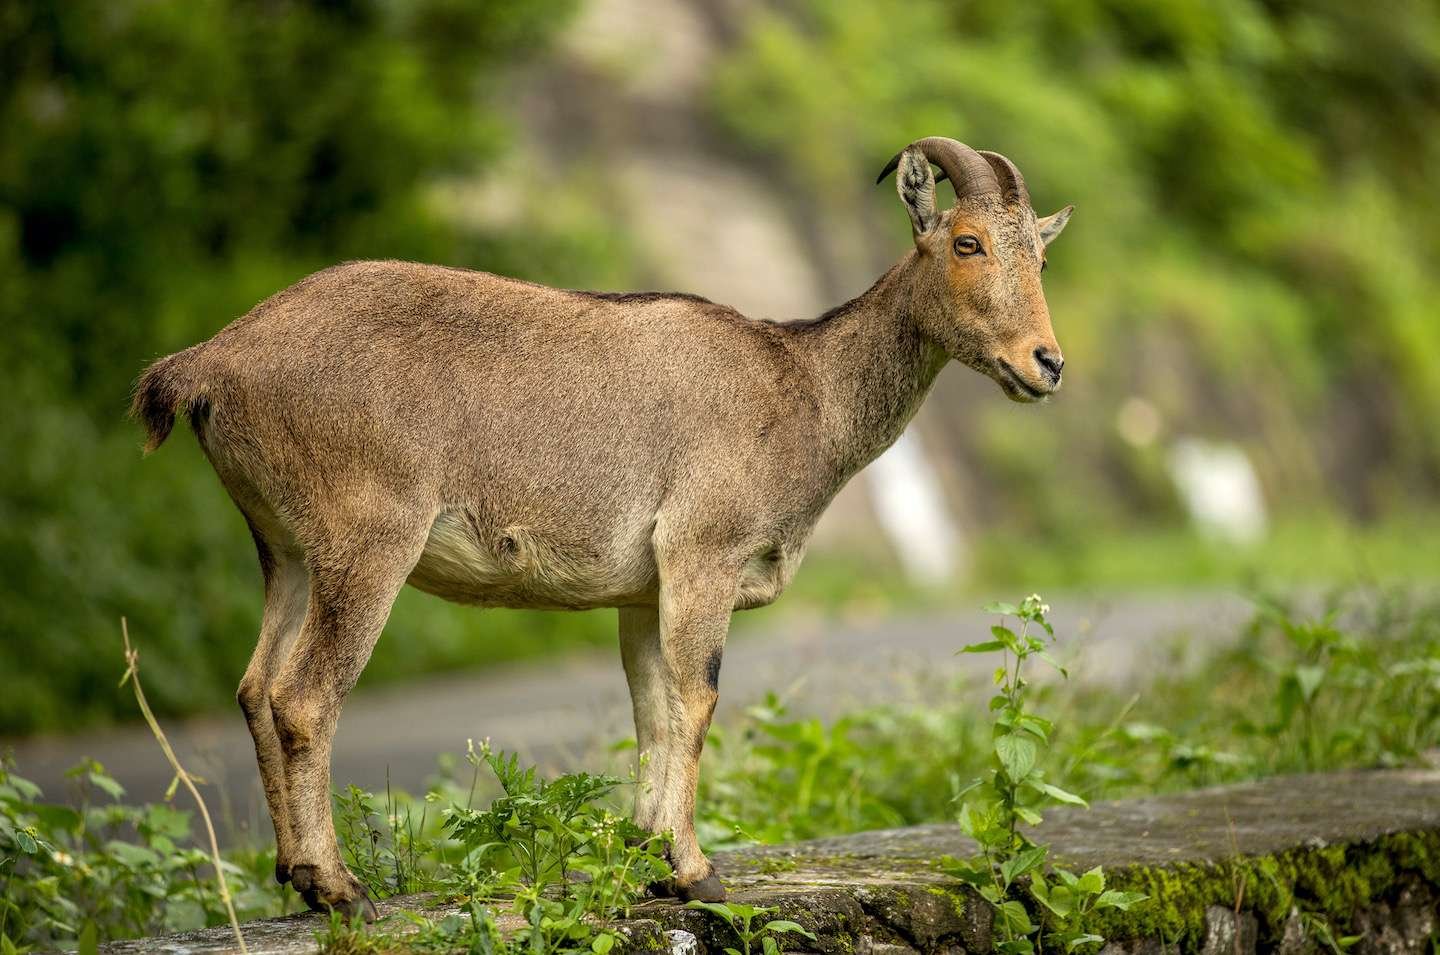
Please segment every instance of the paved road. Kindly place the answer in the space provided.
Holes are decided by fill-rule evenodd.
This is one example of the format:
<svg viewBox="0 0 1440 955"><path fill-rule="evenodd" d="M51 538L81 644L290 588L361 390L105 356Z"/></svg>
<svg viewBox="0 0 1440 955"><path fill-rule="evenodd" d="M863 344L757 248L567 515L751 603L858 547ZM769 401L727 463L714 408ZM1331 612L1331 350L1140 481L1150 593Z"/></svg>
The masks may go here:
<svg viewBox="0 0 1440 955"><path fill-rule="evenodd" d="M464 675L371 690L362 683L345 708L335 745L334 780L383 792L387 776L395 787L418 792L435 772L437 752L464 753L467 738L490 737L496 747L515 751L550 768L596 763L601 747L630 735L628 698L617 652L526 662ZM727 651L722 678L722 721L773 690L784 694L796 712L833 716L855 705L887 699L923 700L927 693L941 692L967 668L990 667L990 662L953 654L960 645L983 638L992 619L976 610L838 625L789 621L775 631L738 627ZM1144 678L1148 667L1161 665L1174 636L1189 634L1191 648L1232 640L1251 610L1246 600L1222 593L1113 598L1069 596L1054 601L1060 654L1085 646L1077 678L1121 683ZM66 796L64 770L86 755L100 760L137 801L159 799L171 779L170 769L144 726L119 728L77 736L10 741L21 773L39 783L51 798ZM266 823L251 742L241 716L227 708L221 715L168 725L167 732L186 767L210 780L220 790L220 814L242 829Z"/></svg>

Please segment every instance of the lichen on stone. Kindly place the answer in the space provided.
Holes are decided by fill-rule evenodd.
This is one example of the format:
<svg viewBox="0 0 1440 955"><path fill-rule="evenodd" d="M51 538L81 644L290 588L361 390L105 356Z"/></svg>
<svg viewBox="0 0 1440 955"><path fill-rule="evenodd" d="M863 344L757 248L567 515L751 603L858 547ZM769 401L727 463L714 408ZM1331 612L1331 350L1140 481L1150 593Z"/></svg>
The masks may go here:
<svg viewBox="0 0 1440 955"><path fill-rule="evenodd" d="M1389 834L1369 842L1339 845L1306 846L1259 856L1238 855L1220 862L1189 862L1121 867L1107 871L1110 887L1147 893L1151 900L1127 912L1103 913L1093 918L1090 929L1111 939L1152 938L1184 951L1199 951L1204 943L1205 909L1216 905L1254 914L1258 923L1260 949L1278 947L1292 910L1325 919L1337 936L1357 930L1357 915L1396 894L1409 876L1440 890L1440 830Z"/></svg>

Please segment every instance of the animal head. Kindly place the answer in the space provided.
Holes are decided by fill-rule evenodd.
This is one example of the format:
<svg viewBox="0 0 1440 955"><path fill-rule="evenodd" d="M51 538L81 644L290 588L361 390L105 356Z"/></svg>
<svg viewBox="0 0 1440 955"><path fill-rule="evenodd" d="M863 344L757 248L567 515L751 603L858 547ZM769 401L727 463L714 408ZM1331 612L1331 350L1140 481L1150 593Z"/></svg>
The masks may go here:
<svg viewBox="0 0 1440 955"><path fill-rule="evenodd" d="M1073 209L1072 205L1041 219L1033 212L1022 175L1010 160L996 153L976 150L949 138L932 137L915 141L891 160L876 182L895 172L898 192L912 222L918 269L911 310L923 334L951 357L994 379L1010 399L1020 402L1041 401L1060 387L1064 358L1054 335L1041 281L1048 244L1064 229ZM936 203L936 181L948 178L955 188L956 204L941 212ZM932 164L942 171L937 178Z"/></svg>

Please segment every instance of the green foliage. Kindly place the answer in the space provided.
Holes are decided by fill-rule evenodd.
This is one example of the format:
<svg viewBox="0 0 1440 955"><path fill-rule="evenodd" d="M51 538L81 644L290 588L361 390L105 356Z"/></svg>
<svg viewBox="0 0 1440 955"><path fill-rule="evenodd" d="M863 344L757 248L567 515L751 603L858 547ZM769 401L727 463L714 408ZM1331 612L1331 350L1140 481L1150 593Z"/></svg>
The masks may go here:
<svg viewBox="0 0 1440 955"><path fill-rule="evenodd" d="M208 337L260 300L316 269L350 258L430 259L561 282L612 278L624 246L597 239L592 226L526 227L524 239L463 229L438 205L436 177L483 171L501 156L511 139L497 108L511 65L533 53L568 15L571 4L346 1L326 4L202 0L192 3L91 0L62 4L23 0L0 11L0 291L9 412L0 418L0 569L8 584L0 609L0 669L12 678L0 701L0 733L87 725L129 710L104 663L114 620L123 614L151 637L150 693L161 713L211 709L231 696L258 631L261 586L249 535L189 435L180 434L154 459L141 462L138 430L124 419L131 382L149 360ZM381 642L372 678L394 678L614 635L594 617L489 614L484 622L406 599L395 616L401 639Z"/></svg>
<svg viewBox="0 0 1440 955"><path fill-rule="evenodd" d="M396 793L387 785L384 807L378 806L374 795L352 784L334 795L333 814L346 865L377 899L433 889L435 881L427 857L437 848L437 834L430 822L429 803L421 805L417 816L412 799L403 793Z"/></svg>
<svg viewBox="0 0 1440 955"><path fill-rule="evenodd" d="M437 920L412 911L404 916L411 924L402 941L406 950L540 953L583 952L606 955L618 936L604 926L643 894L647 885L669 878L665 839L645 832L604 804L623 782L618 778L577 772L546 781L512 755L493 752L486 743L466 754L471 767L491 770L501 790L486 810L472 808L473 791L461 802L456 791L432 793L428 801L447 803L439 813L439 833L426 826L426 811L417 822L409 805L389 814L389 836L368 822L377 815L368 795L352 790L342 801L340 830L353 871L378 896L427 888L462 902L464 912ZM398 937L386 929L335 921L321 940L326 951L338 952L385 951L398 944ZM523 929L502 933L491 911L498 905L518 916Z"/></svg>
<svg viewBox="0 0 1440 955"><path fill-rule="evenodd" d="M647 833L601 803L623 783L619 778L581 773L566 774L548 782L538 777L535 769L521 769L517 757L493 753L486 744L468 757L489 767L498 780L503 794L484 812L453 804L444 811L445 830L464 852L454 887L464 889L481 884L517 887L522 913L530 920L539 898L551 885L558 889L563 902L573 899L578 907L569 912L577 918L588 913L607 917L625 908L650 884L669 877L664 839ZM572 884L575 874L584 877Z"/></svg>
<svg viewBox="0 0 1440 955"><path fill-rule="evenodd" d="M120 802L124 790L95 762L86 762L69 771L81 797L75 805L44 802L38 786L15 774L8 759L0 764L0 947L7 951L79 945L86 938L102 940L176 931L224 923L227 919L207 852L193 839L191 814L165 803L134 807ZM226 875L237 910L243 919L282 912L289 898L273 881L274 851L230 853L226 860Z"/></svg>
<svg viewBox="0 0 1440 955"><path fill-rule="evenodd" d="M1390 750L1416 750L1425 740L1409 735L1424 728L1427 714L1432 723L1437 712L1433 689L1440 681L1440 656L1421 656L1386 662L1354 636L1337 629L1338 607L1330 610L1317 620L1294 620L1280 606L1272 605L1265 607L1255 627L1269 629L1283 641L1287 651L1275 658L1260 657L1278 686L1272 709L1260 723L1241 723L1244 729L1298 754L1299 768L1306 770L1329 764L1357 749L1363 751L1371 739L1386 739ZM1414 709L1420 720L1402 724L1377 718L1372 707L1355 705L1361 695L1376 696L1401 693L1394 706Z"/></svg>
<svg viewBox="0 0 1440 955"><path fill-rule="evenodd" d="M1034 765L1050 783L1090 800L1195 788L1285 773L1413 764L1440 740L1440 608L1433 600L1400 593L1361 593L1334 597L1315 621L1274 600L1265 600L1238 642L1206 659L1163 667L1129 699L1106 688L1043 680L1023 688L1030 715L1040 708L1055 725L1029 721L1027 727L1048 731L1044 750L1035 736ZM992 722L974 704L974 687L965 683L943 698L856 711L832 723L790 717L779 699L749 710L742 724L713 730L701 782L699 830L707 845L733 845L746 841L783 842L832 834L949 819L962 781L1000 767ZM1002 744L1017 772L1029 758L1027 745L1012 739ZM805 779L815 780L805 814L793 812ZM1020 792L1020 808L1041 797L1027 785ZM1312 694L1307 706L1298 701L1301 679Z"/></svg>
<svg viewBox="0 0 1440 955"><path fill-rule="evenodd" d="M749 712L745 726L722 731L702 777L700 829L711 845L730 845L749 837L773 842L952 818L956 795L967 797L960 820L989 854L949 868L999 901L997 923L1014 951L1023 951L1035 932L1053 949L1085 946L1111 932L1199 944L1201 928L1186 914L1234 902L1237 878L1276 940L1291 909L1324 922L1337 945L1372 893L1390 892L1401 876L1392 861L1409 851L1387 845L1361 857L1310 852L1174 875L1161 870L1075 873L1044 871L1045 853L1018 823L1035 821L1045 806L1075 798L1115 798L1232 782L1283 773L1416 763L1440 741L1440 605L1402 593L1363 592L1332 598L1316 617L1304 616L1278 601L1265 600L1239 643L1197 666L1177 660L1126 701L1113 691L1031 680L1018 669L1022 659L1050 650L1042 638L1000 626L971 651L1005 654L992 709L980 713L968 684L945 700L852 713L833 723L790 718L776 699ZM1034 603L994 608L1036 625L1044 610ZM808 779L825 798L810 798L805 815L792 810ZM1319 924L1306 922L1307 935L1324 944ZM981 775L983 784L966 791L958 780ZM1131 910L1138 894L1155 901Z"/></svg>
<svg viewBox="0 0 1440 955"><path fill-rule="evenodd" d="M991 700L991 759L989 769L961 791L960 828L978 844L978 854L969 860L945 859L942 869L975 889L994 907L998 951L1011 955L1031 955L1036 950L1035 936L1047 927L1044 941L1067 952L1106 941L1086 928L1090 914L1108 909L1126 910L1147 898L1142 894L1106 889L1104 872L1099 866L1079 876L1055 866L1052 885L1043 877L1048 849L1020 828L1041 825L1043 807L1054 804L1086 805L1082 798L1048 781L1038 765L1048 750L1055 723L1029 708L1025 664L1033 657L1067 674L1048 652L1046 639L1029 632L1032 625L1054 641L1054 627L1045 619L1050 607L1033 593L1018 604L990 604L986 611L1018 618L1019 633L1003 625L991 626L993 640L967 646L960 652L1002 655L993 680L999 690ZM1035 924L1017 889L1027 882L1032 896L1043 906L1043 925Z"/></svg>
<svg viewBox="0 0 1440 955"><path fill-rule="evenodd" d="M542 40L555 20L553 12L518 2L473 7L440 0L398 6L366 0L334 5L285 4L260 10L240 0L207 0L198 4L92 3L21 3L0 20L0 40L7 52L0 112L8 129L0 171L10 267L20 279L7 302L36 316L23 325L31 344L89 408L115 411L136 371L127 361L185 344L277 287L276 277L339 257L449 252L455 238L425 206L420 188L428 175L493 159L505 143L493 112L471 103L482 82Z"/></svg>
<svg viewBox="0 0 1440 955"><path fill-rule="evenodd" d="M1030 876L1030 893L1043 907L1044 919L1053 929L1045 935L1045 942L1068 952L1093 944L1103 944L1104 938L1089 929L1096 914L1110 911L1127 912L1150 898L1144 893L1107 889L1103 869L1097 866L1078 876L1067 870L1056 867L1051 874L1051 882L1037 869Z"/></svg>
<svg viewBox="0 0 1440 955"><path fill-rule="evenodd" d="M712 727L705 750L721 760L726 768L712 781L702 779L704 812L697 822L700 837L709 846L733 846L754 842L775 843L817 837L836 831L859 831L903 824L905 815L871 785L876 776L891 770L878 768L865 744L881 714L857 714L826 725L817 719L792 720L778 698L771 692L764 703L747 711L745 724L738 731L722 726ZM888 751L879 754L879 759L896 759L899 754ZM768 807L764 813L751 811L756 804Z"/></svg>
<svg viewBox="0 0 1440 955"><path fill-rule="evenodd" d="M1440 532L1440 515L1416 509L1362 524L1311 512L1277 520L1263 541L1240 548L1227 541L1198 536L1192 527L1127 526L1122 535L1098 532L1054 546L1024 548L1024 561L1017 561L1014 532L993 529L976 540L974 577L965 590L970 594L991 593L1024 585L1027 580L1046 580L1048 585L1068 590L1147 591L1199 587L1254 592L1333 586L1333 582L1355 584L1410 582L1423 585L1440 577L1440 549L1415 548L1415 539ZM807 577L802 572L796 581L803 587Z"/></svg>
<svg viewBox="0 0 1440 955"><path fill-rule="evenodd" d="M1082 791L1108 795L1208 785L1268 775L1361 766L1410 764L1440 741L1440 608L1432 600L1394 594L1339 598L1317 619L1308 619L1276 601L1265 602L1239 643L1190 676L1162 679L1104 724L1092 719L1090 727L1076 733L1073 744L1086 761L1074 763L1072 782ZM1116 708L1095 691L1079 693L1072 705L1099 713Z"/></svg>
<svg viewBox="0 0 1440 955"><path fill-rule="evenodd" d="M473 767L494 772L501 793L485 810L471 808L477 785L464 789L451 782L435 787L423 802L388 791L382 808L372 795L352 787L335 797L336 825L346 862L375 898L429 890L461 904L461 912L441 918L404 912L406 950L552 953L581 951L605 955L617 937L606 925L642 896L647 885L669 878L665 840L642 831L604 803L623 782L613 777L571 773L548 781L484 745L468 754ZM83 796L79 807L43 802L37 786L14 774L7 761L0 769L0 942L5 951L79 944L84 937L104 941L222 924L227 920L208 856L192 836L190 814L163 803L133 807L120 802L124 790L95 763L84 763L70 772ZM274 852L239 849L224 853L225 872L241 919L281 914L291 905L294 892L273 882ZM394 926L350 924L337 916L320 935L327 952L393 951L398 937ZM501 933L495 912L514 912L524 928Z"/></svg>
<svg viewBox="0 0 1440 955"><path fill-rule="evenodd" d="M997 898L1012 943L1041 928L1054 949L1135 926L1172 941L1199 939L1187 899L1226 905L1241 883L1268 933L1277 933L1293 907L1326 925L1342 948L1350 914L1415 870L1440 879L1440 852L1429 838L1396 837L1360 854L1325 848L1174 873L1144 868L1079 874L1044 871L1045 851L1021 826L1058 802L1159 792L1296 771L1410 763L1440 742L1440 606L1369 594L1337 601L1315 620L1266 602L1238 646L1197 669L1163 676L1118 706L1112 692L1037 680L1023 664L1051 651L1038 598L996 610L1021 616L1020 629L1000 626L971 651L1003 654L993 709L979 709L967 688L919 708L889 707L853 714L833 724L790 718L773 698L709 746L697 821L708 848L757 839L773 842L954 818L957 796L965 800L960 817L987 852L951 869ZM607 951L616 941L608 926L651 883L668 878L663 842L638 830L609 805L623 783L615 777L575 774L549 780L482 745L468 752L469 781L448 775L421 800L386 791L383 800L352 788L336 795L336 825L345 859L375 897L430 890L461 906L454 914L404 913L412 950L492 952ZM223 922L224 916L205 852L192 839L190 815L166 805L122 805L120 788L93 763L71 773L87 798L78 809L50 802L5 764L0 782L0 944L49 948ZM279 914L294 896L272 882L273 851L227 851L227 877L242 917ZM394 922L369 927L336 921L321 934L328 951L357 953L393 950L399 942ZM757 944L768 955L785 925L754 926L769 911L729 906L740 953ZM477 799L492 790L484 775L493 775L498 796L477 810ZM1156 901L1129 912L1136 892ZM1323 940L1318 921L1307 930Z"/></svg>
<svg viewBox="0 0 1440 955"><path fill-rule="evenodd" d="M1301 912L1300 919L1305 937L1314 939L1317 944L1329 950L1334 955L1342 955L1364 938L1359 935L1335 935L1328 921L1324 917Z"/></svg>
<svg viewBox="0 0 1440 955"><path fill-rule="evenodd" d="M774 914L777 910L773 908L752 906L736 902L718 903L693 900L686 904L688 908L706 911L724 921L734 933L740 945L740 950L729 946L724 949L725 955L752 955L752 946L759 941L763 955L778 955L780 945L777 936L788 934L796 934L814 941L817 936L793 921L782 919L771 919L758 926L754 925L755 918Z"/></svg>
<svg viewBox="0 0 1440 955"><path fill-rule="evenodd" d="M1165 475L1165 447L1177 435L1223 436L1242 444L1280 511L1303 520L1328 507L1368 518L1433 500L1440 434L1426 424L1440 411L1440 374L1426 357L1440 349L1440 280L1431 266L1440 248L1433 175L1440 153L1440 12L1423 0L1400 0L1381 17L1341 0L1282 5L1251 0L1191 0L1160 5L1122 0L1041 0L1019 10L970 1L924 0L898 11L859 0L807 0L764 10L720 67L713 98L716 111L741 140L785 171L794 194L806 196L825 230L890 227L892 237L874 257L887 260L910 244L891 189L857 190L903 142L934 132L1005 152L1022 167L1041 214L1073 201L1078 214L1050 256L1046 293L1074 381L1042 417L996 403L975 411L970 434L956 436L976 484L991 492L983 512L1007 515L998 532L1044 534L1046 551L1083 566L1083 551L1107 531L1180 526L1180 509ZM1133 443L1114 422L1132 397L1155 411L1159 434ZM1035 447L1064 448L1067 481L1034 464ZM999 550L1005 568L1033 581L1032 557Z"/></svg>

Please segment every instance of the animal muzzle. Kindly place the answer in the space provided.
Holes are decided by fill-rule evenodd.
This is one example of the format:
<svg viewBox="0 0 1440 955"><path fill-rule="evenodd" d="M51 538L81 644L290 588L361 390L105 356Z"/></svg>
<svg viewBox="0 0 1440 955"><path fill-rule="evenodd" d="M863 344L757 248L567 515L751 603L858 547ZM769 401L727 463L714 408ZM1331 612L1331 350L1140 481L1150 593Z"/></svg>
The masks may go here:
<svg viewBox="0 0 1440 955"><path fill-rule="evenodd" d="M993 376L1010 399L1021 402L1031 402L1043 400L1060 388L1065 361L1057 346L1049 343L1032 345L1012 356L995 356Z"/></svg>

